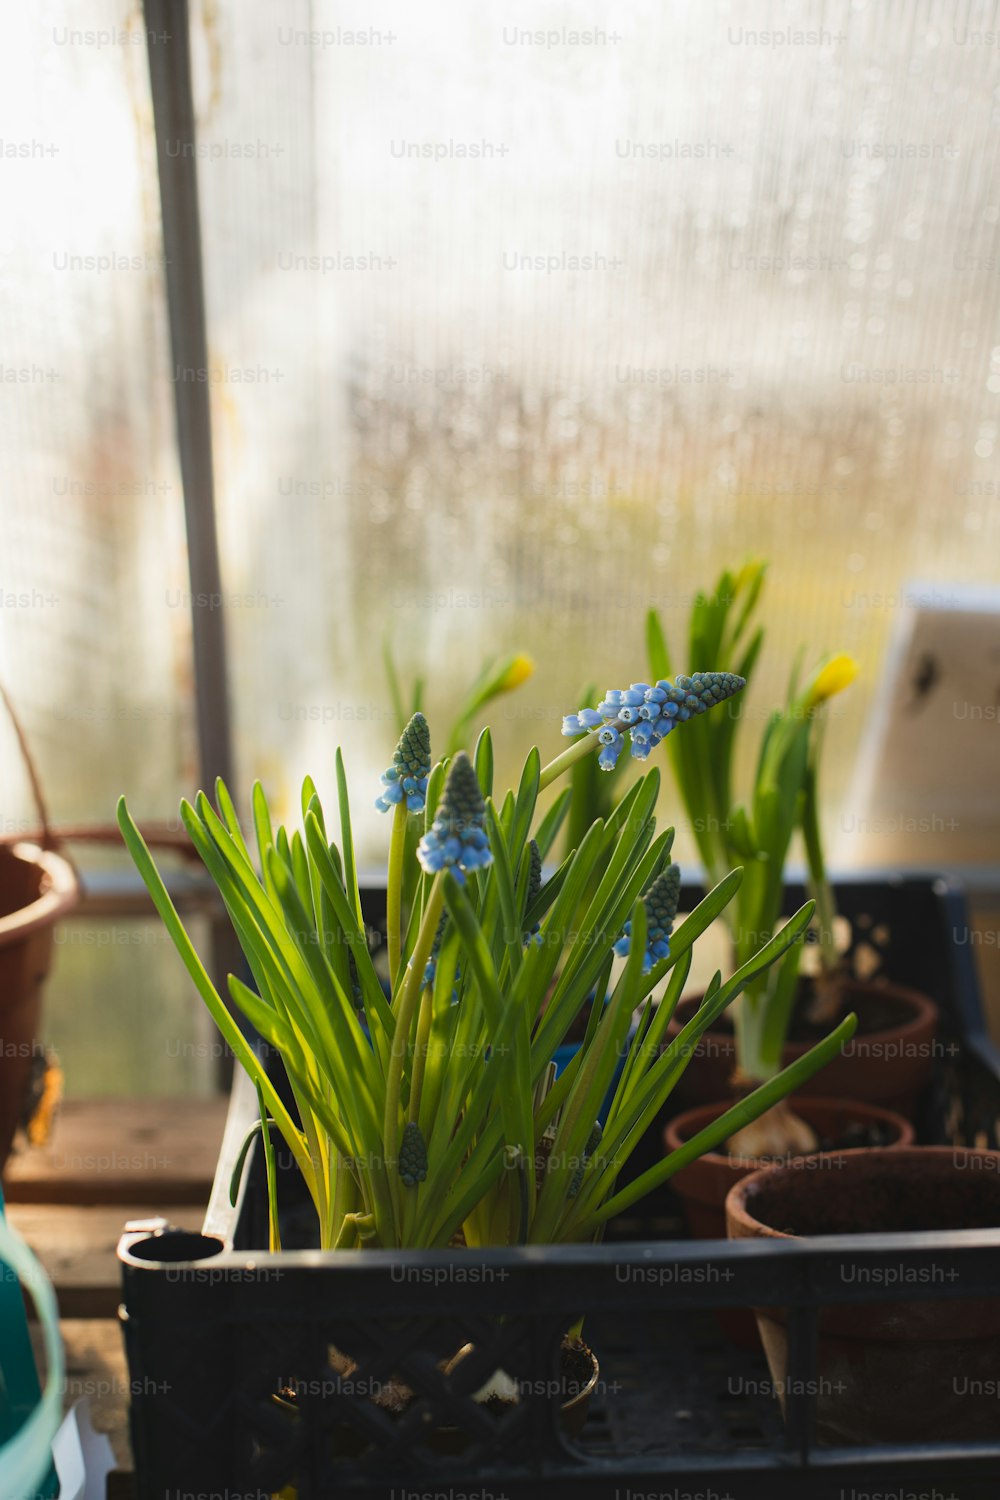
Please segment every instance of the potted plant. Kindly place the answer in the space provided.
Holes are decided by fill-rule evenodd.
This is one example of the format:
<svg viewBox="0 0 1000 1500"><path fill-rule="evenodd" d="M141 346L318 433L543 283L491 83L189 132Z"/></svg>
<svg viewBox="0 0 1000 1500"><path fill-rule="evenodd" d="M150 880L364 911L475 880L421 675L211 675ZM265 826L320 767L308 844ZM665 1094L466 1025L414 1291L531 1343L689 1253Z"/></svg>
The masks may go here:
<svg viewBox="0 0 1000 1500"><path fill-rule="evenodd" d="M875 1022L874 1055L885 1074L893 1038L877 1031L886 1000L884 988L862 987L846 975L835 944L835 906L822 855L816 799L824 703L851 682L856 669L851 659L841 654L820 665L801 688L794 672L784 707L770 714L761 737L748 806L737 805L732 790L732 761L740 719L720 715L715 726L695 725L686 748L672 740L674 767L708 874L738 850L746 871L740 891L727 913L737 963L748 947L779 930L783 919L785 868L793 835L803 830L817 915L811 952L820 956L813 979L800 974L801 944L790 949L782 962L749 986L734 1011L734 1027L708 1035L686 1081L695 1105L666 1125L666 1146L672 1152L725 1110L726 1100L772 1075L807 1048L809 1035L821 1035L854 998ZM833 1147L906 1144L915 1139L909 1122L884 1104L897 1085L877 1070L874 1082L856 1057L840 1056L813 1088L779 1105L727 1142L725 1149L705 1154L676 1181L693 1234L723 1238L725 1194L737 1179L765 1161ZM691 614L691 639L700 650L710 641L725 659L751 671L764 641L762 629L751 629L764 582L763 564L751 563L738 574L722 573L712 597L698 596ZM647 625L651 660L661 668L669 659L659 619L652 612ZM671 1025L678 1026L697 1002L684 998ZM913 1005L922 1022L925 1002L918 998ZM913 1071L913 1060L902 1058L903 1069ZM930 1052L920 1063L926 1077Z"/></svg>
<svg viewBox="0 0 1000 1500"><path fill-rule="evenodd" d="M0 1171L6 1161L17 1129L31 1108L29 1100L37 1074L46 1070L45 1052L38 1040L44 984L52 962L56 923L77 903L80 888L73 867L57 847L50 827L38 777L19 719L5 690L0 686L0 693L12 721L38 811L41 832L39 843L24 839L0 843Z"/></svg>
<svg viewBox="0 0 1000 1500"><path fill-rule="evenodd" d="M810 1090L838 1097L853 1097L911 1114L930 1069L937 1010L926 996L884 981L854 983L836 954L829 888L821 862L816 862L815 776L822 704L849 684L856 670L852 660L841 653L824 663L801 691L792 677L784 709L771 714L760 743L751 806L739 806L732 789L732 762L740 715L725 714L714 728L702 721L671 742L673 766L707 877L740 859L749 873L739 907L731 909L730 922L736 949L781 916L783 867L793 832L802 826L811 875L827 905L816 933L826 964L818 990L812 979L791 976L798 952L783 972L783 997L765 1010L759 1003L742 1008L735 1018L745 1056L763 1047L771 1060L780 1036L788 1037L778 1055L789 1060L836 1009L850 1005L859 1016L859 1038ZM712 658L745 676L752 670L764 642L763 628L751 629L764 584L765 565L752 561L737 573L723 571L712 595L699 595L692 608L689 631L692 650L714 649ZM709 1037L683 1083L680 1096L692 1104L725 1098L736 1057L736 1041L724 1030ZM670 670L670 655L658 616L651 609L646 623L651 669L666 676Z"/></svg>
<svg viewBox="0 0 1000 1500"><path fill-rule="evenodd" d="M267 1168L271 1249L281 1248L274 1147L278 1137L293 1158L315 1212L316 1240L323 1251L397 1252L455 1246L542 1246L599 1240L609 1219L812 1076L854 1031L851 1015L796 1063L749 1094L673 1155L624 1188L616 1186L622 1167L680 1077L701 1034L741 992L803 937L814 908L810 900L726 980L716 974L700 1008L669 1043L665 1034L690 966L692 944L738 893L742 872L731 870L674 932L679 875L670 858L672 829L657 834L653 812L660 785L655 768L638 779L607 823L597 820L549 879L539 880L539 862L556 836L558 803L538 817L538 795L589 754L611 765L630 736L638 759L649 754L650 738L630 709L635 686L566 721L565 732L582 736L546 766L531 749L517 788L494 798L491 736L484 730L471 760L463 751L434 765L427 721L417 713L404 729L378 803L393 816L388 864L390 994L383 994L364 939L344 761L336 754L337 836L310 779L302 787L302 829L275 828L260 784L252 792L255 862L227 787L181 804L181 817L231 916L256 987L230 975L229 1000L281 1058L291 1088L292 1109L201 964L123 799L118 814L123 837L195 985L259 1094L259 1129ZM702 715L745 685L734 674L698 673L669 686L684 714L663 715L662 732ZM447 1378L476 1380L489 1400L505 1372L453 1358L443 1303L435 1353ZM589 995L596 994L582 1046L558 1078L550 1061ZM602 1127L597 1119L624 1046L625 1063ZM423 829L411 860L410 819ZM591 897L588 882L599 863L605 872ZM665 997L654 1007L651 992L665 981Z"/></svg>
<svg viewBox="0 0 1000 1500"><path fill-rule="evenodd" d="M824 1306L819 1315L815 1393L817 1438L834 1445L919 1442L932 1435L935 1442L954 1444L996 1438L997 1367L1000 1360L1000 1305L995 1298L959 1296L957 1274L935 1264L933 1248L922 1265L893 1263L888 1240L889 1264L867 1265L863 1254L831 1256L829 1282L870 1279L888 1292L910 1289L910 1298ZM730 1191L726 1205L729 1238L779 1243L810 1236L900 1236L917 1231L945 1231L949 1250L1000 1222L1000 1152L944 1146L886 1150L853 1150L764 1167L743 1178ZM760 1308L755 1312L776 1392L788 1390L789 1346L785 1308ZM914 1292L939 1282L948 1295L925 1294L915 1301Z"/></svg>

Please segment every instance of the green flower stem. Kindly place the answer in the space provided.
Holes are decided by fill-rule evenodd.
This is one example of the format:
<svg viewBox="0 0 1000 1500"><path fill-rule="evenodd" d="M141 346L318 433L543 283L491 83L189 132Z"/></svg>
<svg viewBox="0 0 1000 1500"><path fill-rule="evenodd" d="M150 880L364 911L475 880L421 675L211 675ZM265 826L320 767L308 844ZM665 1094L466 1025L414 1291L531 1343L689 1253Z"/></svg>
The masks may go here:
<svg viewBox="0 0 1000 1500"><path fill-rule="evenodd" d="M817 903L817 923L821 966L827 975L832 973L839 963L834 931L836 906L825 866L819 822L816 767L821 739L821 726L816 735L816 747L806 773L805 790L802 807L801 824L809 871L810 891Z"/></svg>
<svg viewBox="0 0 1000 1500"><path fill-rule="evenodd" d="M571 768L574 764L598 749L600 744L597 732L593 731L577 740L558 756L541 769L539 780L539 792L545 788Z"/></svg>
<svg viewBox="0 0 1000 1500"><path fill-rule="evenodd" d="M418 1124L423 1083L425 1074L427 1055L430 1044L433 1015L433 988L427 985L422 992L418 1017L414 1056L412 1065L410 1090L408 1104L408 1119Z"/></svg>
<svg viewBox="0 0 1000 1500"><path fill-rule="evenodd" d="M402 889L408 813L405 799L394 807L387 875L387 938L390 981L390 994L395 995L402 940L401 919Z"/></svg>
<svg viewBox="0 0 1000 1500"><path fill-rule="evenodd" d="M383 1132L384 1159L398 1222L400 1204L398 1175L396 1171L399 1141L401 1086L409 1034L423 987L423 975L430 956L444 901L443 873L438 873L433 881L396 1011L395 1022L386 1075Z"/></svg>

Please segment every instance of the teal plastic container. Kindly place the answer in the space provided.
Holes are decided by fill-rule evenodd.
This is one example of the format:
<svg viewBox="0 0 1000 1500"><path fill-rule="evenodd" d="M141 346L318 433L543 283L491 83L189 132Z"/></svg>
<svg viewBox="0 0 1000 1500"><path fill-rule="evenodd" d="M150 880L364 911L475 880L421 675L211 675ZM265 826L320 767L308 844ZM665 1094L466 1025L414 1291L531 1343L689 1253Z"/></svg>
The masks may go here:
<svg viewBox="0 0 1000 1500"><path fill-rule="evenodd" d="M3 1496L27 1500L54 1500L60 1490L52 1459L52 1442L61 1421L64 1360L55 1295L46 1274L28 1246L7 1223L0 1194L0 1477ZM26 1289L33 1300L42 1325L46 1353L47 1377L44 1392L40 1387L25 1312L22 1288Z"/></svg>

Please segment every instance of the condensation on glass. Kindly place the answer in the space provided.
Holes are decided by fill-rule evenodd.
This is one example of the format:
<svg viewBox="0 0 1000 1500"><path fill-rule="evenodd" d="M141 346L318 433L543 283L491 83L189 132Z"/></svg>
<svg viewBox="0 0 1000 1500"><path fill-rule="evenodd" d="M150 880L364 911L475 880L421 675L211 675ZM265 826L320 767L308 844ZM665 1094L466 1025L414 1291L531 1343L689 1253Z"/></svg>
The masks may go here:
<svg viewBox="0 0 1000 1500"><path fill-rule="evenodd" d="M429 676L429 710L441 720L485 655L523 647L538 658L536 678L496 708L500 776L510 777L529 740L556 749L560 717L591 678L601 687L644 676L642 613L657 603L679 656L692 593L750 552L771 558L768 646L745 706L756 727L781 694L795 649L855 652L863 676L832 712L825 801L833 822L907 580L986 582L995 578L1000 530L1000 177L997 172L999 27L996 3L716 3L469 6L215 0L192 6L211 360L206 372L173 371L166 332L151 116L138 7L44 3L17 17L0 65L4 203L0 287L5 331L0 669L23 705L60 815L106 816L123 786L147 812L165 814L194 779L185 562L171 407L175 379L203 379L211 389L240 777L258 774L293 807L305 769L332 793L333 746L345 746L364 858L379 856L386 830L369 804L394 740L378 646L389 635L407 676ZM26 815L15 774L2 793L9 820ZM106 45L72 39L73 28L124 32Z"/></svg>

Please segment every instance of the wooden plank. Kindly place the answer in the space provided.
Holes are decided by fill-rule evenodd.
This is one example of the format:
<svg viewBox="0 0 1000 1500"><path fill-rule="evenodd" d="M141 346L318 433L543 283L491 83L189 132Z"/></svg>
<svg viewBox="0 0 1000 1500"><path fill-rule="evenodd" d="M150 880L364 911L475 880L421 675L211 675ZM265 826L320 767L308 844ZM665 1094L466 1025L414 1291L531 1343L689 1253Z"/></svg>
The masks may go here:
<svg viewBox="0 0 1000 1500"><path fill-rule="evenodd" d="M61 1324L66 1360L64 1411L84 1397L89 1397L92 1425L109 1436L118 1466L108 1477L107 1500L131 1500L133 1493L133 1468L128 1427L129 1381L121 1329L116 1319L67 1321ZM40 1370L44 1363L40 1328L34 1324L31 1331Z"/></svg>
<svg viewBox="0 0 1000 1500"><path fill-rule="evenodd" d="M120 1299L120 1270L116 1255L117 1244L126 1220L148 1216L148 1210L134 1205L92 1207L22 1204L9 1205L8 1221L27 1241L41 1261L55 1288L62 1319L116 1318ZM202 1203L172 1209L169 1218L180 1227L198 1231L205 1213Z"/></svg>
<svg viewBox="0 0 1000 1500"><path fill-rule="evenodd" d="M224 1129L228 1099L222 1095L210 1098L136 1099L121 1098L71 1099L62 1104L48 1147L22 1150L8 1161L3 1186L8 1203L108 1205L162 1209L199 1202L207 1204Z"/></svg>

